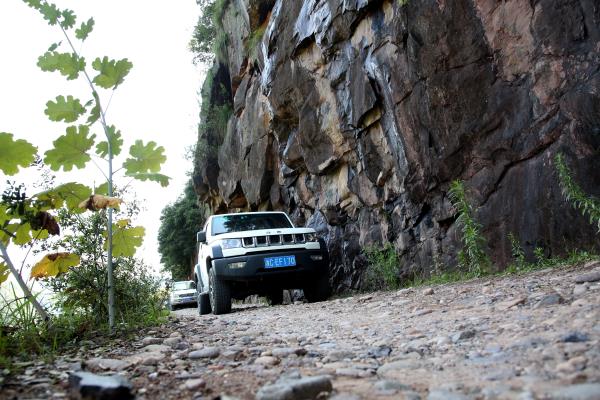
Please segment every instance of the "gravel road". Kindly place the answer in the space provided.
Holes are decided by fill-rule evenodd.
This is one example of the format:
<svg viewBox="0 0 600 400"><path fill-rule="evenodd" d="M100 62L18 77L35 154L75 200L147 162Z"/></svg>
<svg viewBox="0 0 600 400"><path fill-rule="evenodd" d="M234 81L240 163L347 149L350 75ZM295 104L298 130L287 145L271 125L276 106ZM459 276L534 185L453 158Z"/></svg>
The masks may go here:
<svg viewBox="0 0 600 400"><path fill-rule="evenodd" d="M273 307L258 305L237 306L231 314L219 316L198 316L195 308L177 310L163 327L142 332L132 339L122 338L109 346L86 342L76 353L59 357L53 364L38 363L26 366L24 374L5 383L1 398L60 398L66 395L68 373L79 368L102 374L121 373L132 383L138 399L278 399L329 398L338 400L381 399L600 399L600 262L583 266L434 286L358 295L312 304L299 303Z"/></svg>

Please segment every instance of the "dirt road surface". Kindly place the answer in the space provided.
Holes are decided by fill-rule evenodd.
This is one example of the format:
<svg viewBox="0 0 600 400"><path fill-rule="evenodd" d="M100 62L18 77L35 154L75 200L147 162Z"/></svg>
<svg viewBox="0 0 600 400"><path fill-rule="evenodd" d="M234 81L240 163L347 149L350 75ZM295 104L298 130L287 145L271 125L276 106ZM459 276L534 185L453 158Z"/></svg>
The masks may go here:
<svg viewBox="0 0 600 400"><path fill-rule="evenodd" d="M381 399L600 399L600 262L582 266L517 275L494 277L458 283L357 295L313 304L299 303L281 306L249 305L237 306L231 314L219 316L199 316L195 308L177 310L165 325L107 345L87 341L76 351L59 357L51 363L41 362L23 365L23 374L8 378L0 394L1 398L63 398L68 396L67 374L82 368L100 374L122 374L132 383L137 399L301 399L305 397L336 400Z"/></svg>

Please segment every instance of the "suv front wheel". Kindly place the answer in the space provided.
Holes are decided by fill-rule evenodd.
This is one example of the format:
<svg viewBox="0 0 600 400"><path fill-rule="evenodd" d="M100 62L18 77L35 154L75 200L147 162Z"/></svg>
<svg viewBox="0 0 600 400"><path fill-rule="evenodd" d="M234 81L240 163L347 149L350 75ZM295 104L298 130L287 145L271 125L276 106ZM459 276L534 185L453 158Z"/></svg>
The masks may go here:
<svg viewBox="0 0 600 400"><path fill-rule="evenodd" d="M214 267L209 270L209 296L211 309L214 315L225 314L231 312L231 293L229 285L227 283L216 276L217 275Z"/></svg>
<svg viewBox="0 0 600 400"><path fill-rule="evenodd" d="M308 302L318 302L327 300L331 294L331 287L329 281L328 275L325 274L318 277L316 281L310 283L303 288L304 295Z"/></svg>

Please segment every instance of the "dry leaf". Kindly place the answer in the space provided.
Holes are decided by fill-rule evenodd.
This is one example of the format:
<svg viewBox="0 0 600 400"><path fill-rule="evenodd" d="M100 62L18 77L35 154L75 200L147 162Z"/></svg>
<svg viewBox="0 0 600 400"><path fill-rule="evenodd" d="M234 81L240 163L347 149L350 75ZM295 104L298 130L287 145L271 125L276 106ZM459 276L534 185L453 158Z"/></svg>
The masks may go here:
<svg viewBox="0 0 600 400"><path fill-rule="evenodd" d="M119 205L123 202L121 199L114 197L110 197L98 194L94 194L84 201L79 204L79 208L86 209L93 211L104 209L109 207L114 208L119 208Z"/></svg>

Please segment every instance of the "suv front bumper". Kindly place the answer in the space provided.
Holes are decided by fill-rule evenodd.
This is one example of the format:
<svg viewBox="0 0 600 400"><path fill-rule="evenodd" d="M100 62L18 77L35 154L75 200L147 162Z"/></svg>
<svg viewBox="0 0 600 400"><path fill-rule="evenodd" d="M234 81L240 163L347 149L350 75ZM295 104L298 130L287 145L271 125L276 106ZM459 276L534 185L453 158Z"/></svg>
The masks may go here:
<svg viewBox="0 0 600 400"><path fill-rule="evenodd" d="M293 283L295 279L303 280L313 278L328 273L329 261L327 251L320 250L294 249L288 249L279 251L268 251L257 253L253 253L242 256L217 259L213 260L213 268L215 268L216 276L224 280L231 281L253 281L284 280ZM291 256L295 256L296 265L287 267L265 268L265 258L284 256ZM239 267L240 263L245 263L243 267Z"/></svg>

